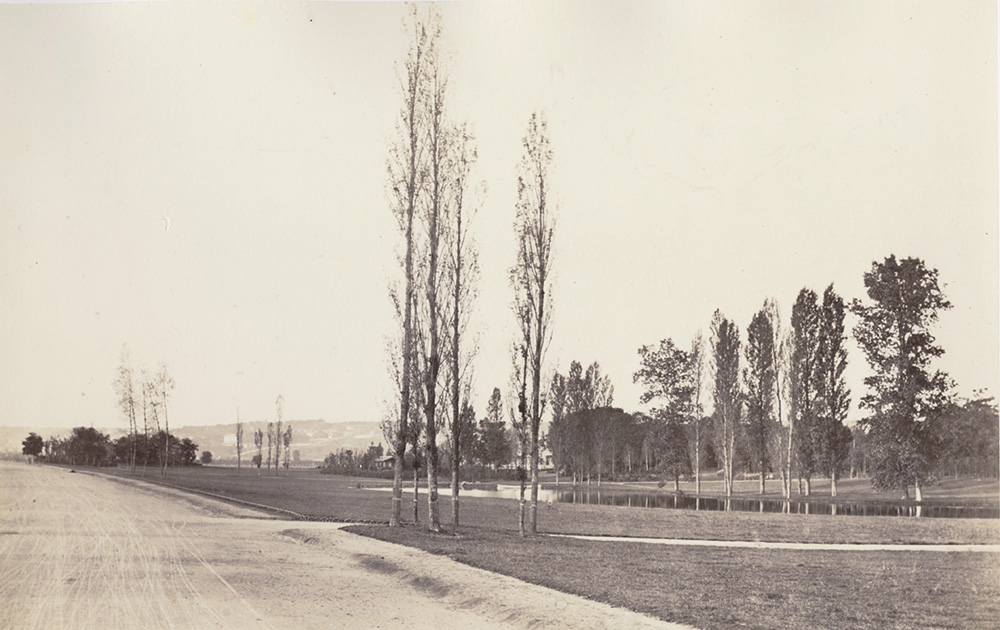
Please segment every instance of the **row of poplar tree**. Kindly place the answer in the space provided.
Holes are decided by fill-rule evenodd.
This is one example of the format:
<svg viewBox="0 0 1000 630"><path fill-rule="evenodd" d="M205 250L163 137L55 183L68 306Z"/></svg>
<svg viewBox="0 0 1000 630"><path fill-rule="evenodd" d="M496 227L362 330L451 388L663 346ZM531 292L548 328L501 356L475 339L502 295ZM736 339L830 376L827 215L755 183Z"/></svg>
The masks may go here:
<svg viewBox="0 0 1000 630"><path fill-rule="evenodd" d="M284 398L280 393L275 401L276 421L268 421L251 432L256 453L251 457L251 465L257 469L257 476L261 475L263 465L268 475L272 474L272 462L274 475L278 476L282 463L287 477L291 461L291 447L293 436L292 427L290 421L282 430L284 414ZM235 426L235 432L237 459L237 475L241 474L243 453L245 449L245 430L248 426L242 421L237 408L237 420ZM265 443L267 448L266 457L264 453Z"/></svg>
<svg viewBox="0 0 1000 630"><path fill-rule="evenodd" d="M682 465L688 449L679 438L688 432L697 488L700 493L701 460L706 444L711 444L720 466L727 496L731 496L738 464L742 459L760 478L760 492L764 493L767 473L775 470L781 479L783 495L790 496L793 475L805 480L806 494L810 494L810 480L815 474L831 478L831 492L836 495L836 481L848 456L852 436L845 424L850 407L850 392L843 377L847 361L844 299L830 286L825 290L821 301L815 291L803 287L793 305L789 330L784 330L776 301L767 300L748 325L744 347L738 325L717 310L713 316L707 345L699 332L687 350L676 346L670 338L639 349L640 367L633 379L645 387L641 402L658 402L654 414L664 422L659 441L666 449L680 452L665 459L674 473ZM690 425L691 431L678 431L679 425ZM706 407L713 410L706 418Z"/></svg>
<svg viewBox="0 0 1000 630"><path fill-rule="evenodd" d="M837 480L853 436L844 423L852 401L843 376L847 360L844 314L850 309L860 320L852 332L871 369L861 404L871 480L877 489L917 490L933 479L936 460L943 453L933 428L950 401L951 383L945 374L931 370L930 361L943 353L930 331L940 311L951 307L938 286L938 274L918 259L888 257L863 275L869 301L846 303L831 286L820 296L808 288L799 292L786 328L772 299L750 320L744 347L738 324L716 311L707 342L698 336L687 351L668 340L639 350L641 366L634 379L646 387L642 402L655 402L667 442L671 431L695 442L693 467L699 487L702 445L711 445L721 467L727 494L732 494L739 452L760 472L777 470L785 496L791 494L792 479L824 475ZM387 198L399 231L397 258L400 274L389 286L398 326L386 349L394 386L382 427L395 461L390 526L401 525L402 485L408 453L424 452L430 530L440 530L438 503L439 433L444 432L450 444L452 522L458 526L463 427L467 425L472 359L476 346L465 338L479 273L476 246L468 231L482 186L472 186L469 173L478 156L468 125L451 119L446 57L441 48L441 18L432 7L412 7L407 23L408 51L397 72L401 104L387 162ZM551 411L556 428L577 411L568 394L572 376L544 383L543 357L552 333L552 251L555 206L548 175L553 156L545 116L537 113L530 116L515 177L517 196L513 221L517 252L509 273L516 332L512 345L508 409L516 440L521 484L520 533L536 532L542 416ZM592 472L572 443L573 429L545 435L557 467L579 476ZM590 426L614 425L607 412L590 420ZM594 409L612 409L609 383L604 398ZM530 511L526 509L525 485L531 479ZM615 448L605 440L595 439L596 448ZM602 456L595 473L602 475Z"/></svg>
<svg viewBox="0 0 1000 630"><path fill-rule="evenodd" d="M574 482L625 466L630 473L634 462L642 461L647 470L651 458L658 473L675 481L693 472L698 493L707 452L720 468L726 494L731 496L737 471L756 473L762 495L769 473L780 478L783 496L791 496L793 479L798 479L800 493L809 494L813 476L830 478L832 496L837 496L837 480L848 468L868 474L876 490L898 490L907 498L911 487L920 501L922 487L941 474L975 474L995 477L999 444L996 404L989 398L960 402L948 375L931 367L932 360L944 353L931 332L940 312L951 307L938 284L938 272L916 258L897 259L894 255L874 264L864 277L868 301L855 300L848 306L831 284L821 296L806 287L798 293L786 328L774 300L767 300L751 320L743 338L737 324L716 310L707 343L699 332L687 350L670 339L638 349L640 366L633 378L645 388L640 401L655 404L651 417L611 408L610 383L602 383L596 362L585 373L575 361L566 377L555 374L549 396L552 419L546 438L557 471L573 475ZM870 367L860 405L865 415L853 430L846 425L852 398L844 376L848 358L845 315L850 309L859 319L852 332Z"/></svg>
<svg viewBox="0 0 1000 630"><path fill-rule="evenodd" d="M421 445L425 455L430 529L440 530L438 502L439 432L446 429L452 444L452 522L459 524L459 477L464 407L468 406L474 344L467 339L466 328L479 274L477 249L468 229L484 186L471 183L470 171L477 158L476 144L467 124L451 118L447 57L441 46L441 18L433 6L411 8L407 22L408 52L396 71L402 101L387 163L387 197L401 237L397 254L401 275L390 287L400 333L389 342L388 354L395 395L382 426L395 462L390 526L400 526L404 468L408 446ZM518 405L514 428L527 437L532 487L530 514L526 514L523 483L520 516L522 533L536 530L540 418L542 414L542 359L549 336L550 262L554 220L547 185L552 156L545 117L537 113L530 116L517 173L517 201L514 220L518 251L510 276L519 334L512 349Z"/></svg>

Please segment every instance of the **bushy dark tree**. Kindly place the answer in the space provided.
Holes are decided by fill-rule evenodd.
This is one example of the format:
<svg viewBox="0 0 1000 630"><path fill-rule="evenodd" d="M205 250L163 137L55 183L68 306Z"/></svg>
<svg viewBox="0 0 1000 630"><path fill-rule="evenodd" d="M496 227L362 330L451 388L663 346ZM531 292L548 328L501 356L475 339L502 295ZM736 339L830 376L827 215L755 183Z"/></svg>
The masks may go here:
<svg viewBox="0 0 1000 630"><path fill-rule="evenodd" d="M991 397L978 397L963 403L951 402L931 417L933 433L938 437L940 452L936 469L938 476L969 476L983 478L996 478L1000 471L1000 419L995 399Z"/></svg>
<svg viewBox="0 0 1000 630"><path fill-rule="evenodd" d="M567 457L568 436L566 434L567 384L565 377L557 372L553 376L549 393L548 402L552 413L549 427L544 439L544 445L552 455L554 468L556 476L556 485L559 486L559 478Z"/></svg>
<svg viewBox="0 0 1000 630"><path fill-rule="evenodd" d="M480 419L476 442L473 446L473 453L476 460L482 465L496 470L509 463L512 457L511 437L503 417L503 407L499 388L495 388L488 403L486 418Z"/></svg>
<svg viewBox="0 0 1000 630"><path fill-rule="evenodd" d="M28 436L22 441L22 454L34 458L41 454L44 445L44 441L40 436L33 432L30 432Z"/></svg>
<svg viewBox="0 0 1000 630"><path fill-rule="evenodd" d="M92 427L75 427L69 440L68 451L70 463L77 465L102 466L110 463L114 455L114 450L111 445L109 437Z"/></svg>
<svg viewBox="0 0 1000 630"><path fill-rule="evenodd" d="M368 447L361 457L360 462L360 466L363 470L370 471L376 470L378 459L384 455L384 450L382 444L370 443Z"/></svg>
<svg viewBox="0 0 1000 630"><path fill-rule="evenodd" d="M198 445L189 438L183 438L178 445L178 453L180 464L183 466L189 466L194 464L197 458Z"/></svg>
<svg viewBox="0 0 1000 630"><path fill-rule="evenodd" d="M595 361L585 370L580 362L573 360L566 376L555 373L550 389L548 402L552 407L552 416L545 442L552 453L557 475L564 470L573 472L575 483L578 476L589 470L589 465L581 467L584 461L597 464L594 453L583 454L582 448L590 449L594 443L594 436L579 436L573 434L581 429L577 420L570 421L568 417L580 411L612 406L614 388L608 375L602 375L599 363ZM632 438L628 431L632 421L630 416L627 422L620 417L616 423L601 427L593 426L586 430L601 431L604 440L600 445L602 466L597 469L599 479L603 477L603 463L607 463L613 477L616 473L618 461Z"/></svg>
<svg viewBox="0 0 1000 630"><path fill-rule="evenodd" d="M658 429L655 438L658 453L657 470L664 480L668 479L673 480L675 493L680 491L679 484L680 478L689 474L691 470L687 437L684 425L678 416L668 416Z"/></svg>
<svg viewBox="0 0 1000 630"><path fill-rule="evenodd" d="M917 500L921 500L921 486L931 481L936 456L929 419L946 404L949 381L944 373L931 370L931 362L944 353L931 332L940 312L952 307L939 287L937 269L928 268L919 258L898 259L892 255L881 262L873 262L871 269L863 275L869 303L854 300L852 310L860 320L854 329L854 336L865 355L873 374L864 379L869 392L861 399L862 408L869 414L861 420L868 429L873 451L872 484L879 490L898 489L907 497L909 485L915 487Z"/></svg>

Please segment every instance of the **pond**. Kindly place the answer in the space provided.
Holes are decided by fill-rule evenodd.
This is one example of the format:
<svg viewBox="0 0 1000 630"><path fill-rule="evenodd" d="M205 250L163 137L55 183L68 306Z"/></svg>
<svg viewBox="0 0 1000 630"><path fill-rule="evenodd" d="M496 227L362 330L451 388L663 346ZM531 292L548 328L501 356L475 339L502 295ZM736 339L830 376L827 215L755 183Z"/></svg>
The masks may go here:
<svg viewBox="0 0 1000 630"><path fill-rule="evenodd" d="M926 500L920 504L910 501L863 501L847 499L831 503L828 498L818 500L741 498L701 497L660 492L644 492L577 487L563 489L539 488L539 502L593 504L645 508L659 508L722 511L734 511L836 515L950 518L1000 518L1000 506L944 500ZM460 496L518 499L519 487L511 485L499 485L497 490L463 489ZM530 498L530 487L526 492L526 499ZM442 497L450 492L442 490Z"/></svg>

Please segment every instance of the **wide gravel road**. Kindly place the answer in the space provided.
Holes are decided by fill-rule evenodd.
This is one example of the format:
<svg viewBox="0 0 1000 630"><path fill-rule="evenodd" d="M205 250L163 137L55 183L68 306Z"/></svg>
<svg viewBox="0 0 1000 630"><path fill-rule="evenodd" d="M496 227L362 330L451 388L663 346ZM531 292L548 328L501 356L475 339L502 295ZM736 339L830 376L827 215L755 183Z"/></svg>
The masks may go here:
<svg viewBox="0 0 1000 630"><path fill-rule="evenodd" d="M336 525L278 520L250 510L132 480L122 480L40 465L0 462L0 628L29 629L264 628L636 628L681 628L648 617L465 566L450 559L340 531Z"/></svg>

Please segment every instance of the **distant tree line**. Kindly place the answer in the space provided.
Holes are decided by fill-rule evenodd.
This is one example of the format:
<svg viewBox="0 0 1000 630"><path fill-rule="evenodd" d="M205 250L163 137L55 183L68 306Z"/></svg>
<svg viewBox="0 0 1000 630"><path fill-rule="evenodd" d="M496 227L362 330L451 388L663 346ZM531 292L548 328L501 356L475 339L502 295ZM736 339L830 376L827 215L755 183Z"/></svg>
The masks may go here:
<svg viewBox="0 0 1000 630"><path fill-rule="evenodd" d="M168 443L167 455L171 466L188 466L195 463L199 446L188 438L179 439L175 436L157 433L151 441L141 436L124 435L114 441L106 434L92 427L75 427L69 437L63 438L54 437L44 440L33 432L23 441L23 454L36 456L42 461L50 463L86 466L105 466L128 465L136 457L154 467L160 467L163 453L158 446L163 443Z"/></svg>
<svg viewBox="0 0 1000 630"><path fill-rule="evenodd" d="M493 479L516 479L516 471L511 469L516 460L517 446L515 434L504 420L502 396L499 388L494 388L484 416L477 423L471 405L465 404L461 416L462 427L460 433L462 459L461 466L461 478L474 480ZM322 466L323 471L335 474L388 477L387 469L378 465L379 460L387 454L382 445L371 443L365 451L356 453L353 449L342 449L327 456ZM404 464L404 469L411 473L422 470L425 464L426 452L418 437ZM452 473L455 460L453 434L449 433L448 438L439 450L442 474ZM414 422L409 425L413 432L421 424Z"/></svg>

